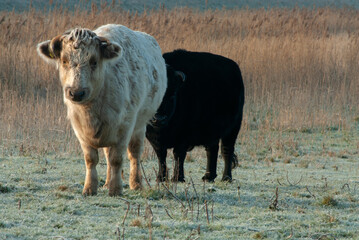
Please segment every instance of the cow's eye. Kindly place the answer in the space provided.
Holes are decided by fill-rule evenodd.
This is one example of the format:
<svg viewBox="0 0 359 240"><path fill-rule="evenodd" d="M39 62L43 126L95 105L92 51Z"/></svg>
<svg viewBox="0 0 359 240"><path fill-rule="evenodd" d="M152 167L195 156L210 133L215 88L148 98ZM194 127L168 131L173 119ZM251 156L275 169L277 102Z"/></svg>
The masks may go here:
<svg viewBox="0 0 359 240"><path fill-rule="evenodd" d="M95 70L95 69L97 66L97 61L95 59L91 59L90 61L90 65L93 70Z"/></svg>
<svg viewBox="0 0 359 240"><path fill-rule="evenodd" d="M63 59L62 61L62 65L67 66L69 63L67 59Z"/></svg>

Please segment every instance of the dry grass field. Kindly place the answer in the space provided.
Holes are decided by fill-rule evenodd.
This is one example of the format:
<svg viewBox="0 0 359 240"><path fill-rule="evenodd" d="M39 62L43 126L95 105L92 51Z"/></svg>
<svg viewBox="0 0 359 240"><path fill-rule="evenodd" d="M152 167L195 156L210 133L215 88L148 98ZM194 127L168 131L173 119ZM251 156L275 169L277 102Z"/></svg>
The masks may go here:
<svg viewBox="0 0 359 240"><path fill-rule="evenodd" d="M89 12L78 10L71 12L59 9L46 13L30 10L21 14L14 12L0 12L0 203L0 239L57 239L201 239L359 239L359 96L359 11L347 9L321 9L223 10L198 12L190 9L159 10L137 14L93 7ZM84 175L84 165L78 143L66 118L66 111L56 69L44 63L36 54L36 44L78 25L92 29L107 23L117 23L155 36L164 52L180 48L196 51L207 51L233 59L241 68L246 89L246 98L243 126L239 136L237 149L241 166L234 173L235 182L227 185L219 182L205 187L200 181L205 165L205 155L201 149L193 151L186 162L185 168L193 178L195 184L169 185L171 192L177 192L177 200L163 187L155 186L153 168L157 168L153 151L147 143L143 159L153 188L140 193L125 190L124 198L130 201L131 211L126 213L127 205L124 200L107 197L104 189L98 196L84 199L80 196ZM150 203L154 217L153 224L141 217ZM275 203L275 187L279 187L279 201ZM142 205L141 213L137 214L136 205ZM201 219L196 216L197 200ZM105 167L101 164L100 174L104 175ZM205 210L204 199L208 204L208 215ZM198 197L193 188L197 186Z"/></svg>
<svg viewBox="0 0 359 240"><path fill-rule="evenodd" d="M36 44L57 35L74 26L80 26L92 29L107 23L119 23L140 31L144 31L156 37L164 53L179 48L196 51L207 51L225 56L236 61L241 66L246 88L246 98L244 124L240 138L245 138L247 132L252 129L288 131L302 131L308 129L350 129L359 121L358 104L359 81L358 77L359 49L359 11L322 9L314 10L269 10L218 11L194 12L188 9L152 12L141 15L134 15L124 12L112 12L107 8L102 10L94 9L90 12L77 11L71 12L58 10L45 14L34 11L18 14L11 12L0 12L0 44L1 48L0 57L0 104L1 133L0 153L7 155L17 150L41 153L62 151L67 152L78 149L71 130L65 118L65 111L62 101L62 93L55 68L44 64L36 52Z"/></svg>

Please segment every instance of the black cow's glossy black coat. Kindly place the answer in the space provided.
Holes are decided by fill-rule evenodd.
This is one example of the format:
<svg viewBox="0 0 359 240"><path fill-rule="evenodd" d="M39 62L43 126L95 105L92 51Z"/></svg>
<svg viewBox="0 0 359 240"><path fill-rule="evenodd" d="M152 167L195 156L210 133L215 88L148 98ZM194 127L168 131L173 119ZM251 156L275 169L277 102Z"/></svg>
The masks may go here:
<svg viewBox="0 0 359 240"><path fill-rule="evenodd" d="M191 52L183 50L176 50L163 55L166 63L176 70L182 72L186 75L186 79L178 90L176 107L174 113L167 126L159 128L149 125L147 127L146 136L155 150L159 160L159 170L157 178L160 181L165 180L167 176L166 157L167 153L167 149L173 148L175 164L173 180L184 181L184 173L183 166L187 151L189 151L196 146L204 146L207 154L207 170L203 178L204 180L213 181L216 177L217 160L219 147L219 142L221 139L221 153L225 161L225 165L222 180L232 180L232 164L235 164L237 160L234 150L235 142L240 129L243 115L244 95L244 86L241 72L237 64L233 61L225 57L203 52ZM169 84L173 81L178 81L172 71L167 72ZM166 104L166 95L160 107L164 108Z"/></svg>

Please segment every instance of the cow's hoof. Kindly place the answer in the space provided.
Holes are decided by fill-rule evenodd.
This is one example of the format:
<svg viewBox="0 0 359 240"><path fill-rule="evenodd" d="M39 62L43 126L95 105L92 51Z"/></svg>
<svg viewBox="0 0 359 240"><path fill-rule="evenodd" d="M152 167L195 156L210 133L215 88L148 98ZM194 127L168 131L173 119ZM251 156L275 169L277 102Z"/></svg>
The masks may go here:
<svg viewBox="0 0 359 240"><path fill-rule="evenodd" d="M97 195L97 190L96 190L89 188L84 188L82 194L82 195L86 197L87 196L92 196Z"/></svg>
<svg viewBox="0 0 359 240"><path fill-rule="evenodd" d="M227 182L232 182L232 177L230 176L223 176L222 179L222 181Z"/></svg>
<svg viewBox="0 0 359 240"><path fill-rule="evenodd" d="M118 196L122 195L122 189L118 188L114 188L116 189L110 189L109 192L109 196L112 196L110 197L114 196Z"/></svg>
<svg viewBox="0 0 359 240"><path fill-rule="evenodd" d="M142 185L141 182L130 182L130 189L133 190L141 190L142 189Z"/></svg>
<svg viewBox="0 0 359 240"><path fill-rule="evenodd" d="M208 182L214 182L214 181L217 176L217 175L212 176L208 173L206 173L202 178L203 181Z"/></svg>
<svg viewBox="0 0 359 240"><path fill-rule="evenodd" d="M183 182L181 183L185 182L185 181L184 177L180 177L176 178L177 177L172 177L171 181L174 182Z"/></svg>
<svg viewBox="0 0 359 240"><path fill-rule="evenodd" d="M232 167L231 165L232 169L233 169L237 167L238 165L239 167L239 164L237 156L234 154L233 153L232 163Z"/></svg>
<svg viewBox="0 0 359 240"><path fill-rule="evenodd" d="M130 173L129 184L131 190L138 190L142 189L142 178L140 174L138 173Z"/></svg>
<svg viewBox="0 0 359 240"><path fill-rule="evenodd" d="M165 182L167 179L167 177L160 175L158 175L156 179L157 182Z"/></svg>

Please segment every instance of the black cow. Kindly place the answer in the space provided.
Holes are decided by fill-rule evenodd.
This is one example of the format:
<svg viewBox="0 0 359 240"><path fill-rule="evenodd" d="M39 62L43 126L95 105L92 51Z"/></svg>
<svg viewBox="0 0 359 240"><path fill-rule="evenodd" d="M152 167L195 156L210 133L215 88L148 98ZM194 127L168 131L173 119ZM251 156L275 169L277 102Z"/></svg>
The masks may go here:
<svg viewBox="0 0 359 240"><path fill-rule="evenodd" d="M146 137L150 142L156 153L159 160L159 169L157 180L164 181L167 177L166 157L168 149L172 147L175 160L175 166L172 181L184 181L184 171L183 166L187 151L191 150L196 146L204 146L207 154L207 171L202 179L206 181L213 181L216 177L217 160L219 147L219 140L221 140L221 151L225 164L222 181L232 181L232 165L236 165L238 160L234 152L234 145L241 126L244 101L244 86L240 69L235 62L225 57L204 52L192 52L184 50L176 50L163 55L167 65L168 88L158 112L164 114L154 118L152 124L147 125Z"/></svg>

